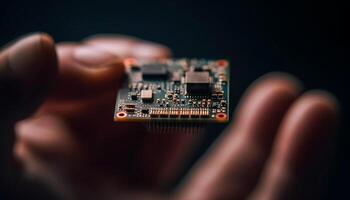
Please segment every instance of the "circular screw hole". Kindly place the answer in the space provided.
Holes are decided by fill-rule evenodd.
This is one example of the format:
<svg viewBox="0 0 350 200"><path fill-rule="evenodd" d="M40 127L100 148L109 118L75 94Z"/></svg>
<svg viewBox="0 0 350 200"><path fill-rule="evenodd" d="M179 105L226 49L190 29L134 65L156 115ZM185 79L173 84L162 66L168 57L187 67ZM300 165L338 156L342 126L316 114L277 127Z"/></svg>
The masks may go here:
<svg viewBox="0 0 350 200"><path fill-rule="evenodd" d="M118 114L117 112L117 117L122 118L126 117L126 113L124 112L119 112Z"/></svg>
<svg viewBox="0 0 350 200"><path fill-rule="evenodd" d="M218 117L220 118L224 118L226 116L223 114L219 114Z"/></svg>
<svg viewBox="0 0 350 200"><path fill-rule="evenodd" d="M224 113L218 113L216 114L216 118L218 121L222 121L223 122L227 120L227 115Z"/></svg>
<svg viewBox="0 0 350 200"><path fill-rule="evenodd" d="M222 59L217 61L217 65L220 67L227 67L228 66L228 62L229 61Z"/></svg>

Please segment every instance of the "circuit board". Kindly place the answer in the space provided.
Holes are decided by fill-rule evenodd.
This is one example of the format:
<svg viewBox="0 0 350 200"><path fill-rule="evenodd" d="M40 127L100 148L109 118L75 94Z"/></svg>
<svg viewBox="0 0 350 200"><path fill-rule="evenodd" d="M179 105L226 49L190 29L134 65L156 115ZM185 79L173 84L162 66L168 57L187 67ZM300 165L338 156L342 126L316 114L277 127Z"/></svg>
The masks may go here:
<svg viewBox="0 0 350 200"><path fill-rule="evenodd" d="M216 122L214 123L227 122L229 118L229 62L223 59L219 60L191 59L180 59L144 60L126 59L125 62L127 78L123 86L118 92L114 116L114 121L137 121L141 122L154 121L202 122Z"/></svg>

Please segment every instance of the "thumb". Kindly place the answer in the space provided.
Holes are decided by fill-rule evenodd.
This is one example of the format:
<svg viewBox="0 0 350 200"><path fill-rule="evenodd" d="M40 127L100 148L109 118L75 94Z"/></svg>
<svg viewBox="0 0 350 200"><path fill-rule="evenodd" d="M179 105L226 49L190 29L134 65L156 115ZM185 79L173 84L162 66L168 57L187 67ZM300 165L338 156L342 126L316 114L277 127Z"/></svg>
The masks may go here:
<svg viewBox="0 0 350 200"><path fill-rule="evenodd" d="M8 120L13 118L16 120L29 114L38 106L48 91L56 76L57 72L57 58L54 43L51 37L46 34L33 34L21 39L4 49L0 54L0 91L1 95L0 102L0 119L8 121Z"/></svg>
<svg viewBox="0 0 350 200"><path fill-rule="evenodd" d="M13 168L11 160L13 139L14 141L13 125L16 121L28 115L36 109L48 92L50 87L54 81L57 73L57 57L54 43L51 37L46 34L34 34L23 38L2 49L0 53L0 170L1 168L0 176L2 177L0 183L0 194L7 193L11 196L16 193L16 184L13 179Z"/></svg>

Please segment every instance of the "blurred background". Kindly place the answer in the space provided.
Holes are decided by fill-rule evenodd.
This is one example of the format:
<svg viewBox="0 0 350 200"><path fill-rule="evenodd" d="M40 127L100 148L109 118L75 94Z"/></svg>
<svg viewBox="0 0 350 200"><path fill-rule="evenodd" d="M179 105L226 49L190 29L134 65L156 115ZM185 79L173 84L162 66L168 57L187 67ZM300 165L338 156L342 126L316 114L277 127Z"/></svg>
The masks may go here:
<svg viewBox="0 0 350 200"><path fill-rule="evenodd" d="M161 1L157 2L145 1L98 1L94 2L84 1L45 1L41 2L12 0L8 2L1 2L0 25L0 45L4 46L8 42L20 36L31 32L42 31L51 34L57 42L64 41L78 41L88 36L98 33L115 33L135 36L167 45L172 49L175 57L229 58L232 62L231 88L232 100L232 106L236 105L240 97L251 82L266 72L275 71L285 71L294 75L303 81L306 89L325 89L335 94L341 102L342 114L341 126L338 137L338 148L327 193L327 199L345 199L350 198L347 187L350 167L347 155L350 151L348 146L349 134L348 122L349 98L348 94L349 40L349 31L345 30L348 25L349 14L346 9L345 3L338 1L330 1L326 3L296 0L280 1L207 1L201 1L197 3L188 1ZM203 143L202 152L210 144L217 135L212 135Z"/></svg>

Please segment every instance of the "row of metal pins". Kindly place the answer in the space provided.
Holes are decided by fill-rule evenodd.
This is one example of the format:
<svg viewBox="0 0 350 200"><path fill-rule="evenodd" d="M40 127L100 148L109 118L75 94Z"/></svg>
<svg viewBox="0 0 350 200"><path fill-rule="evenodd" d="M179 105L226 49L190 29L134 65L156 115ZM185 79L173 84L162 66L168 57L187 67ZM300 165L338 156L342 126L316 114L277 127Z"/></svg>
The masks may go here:
<svg viewBox="0 0 350 200"><path fill-rule="evenodd" d="M163 121L152 121L146 124L148 129L150 133L163 134L190 134L197 135L203 133L205 129L205 125L204 123L186 122Z"/></svg>
<svg viewBox="0 0 350 200"><path fill-rule="evenodd" d="M206 108L154 108L150 110L150 115L161 115L180 116L185 116L183 115L190 116L209 116L209 110Z"/></svg>

